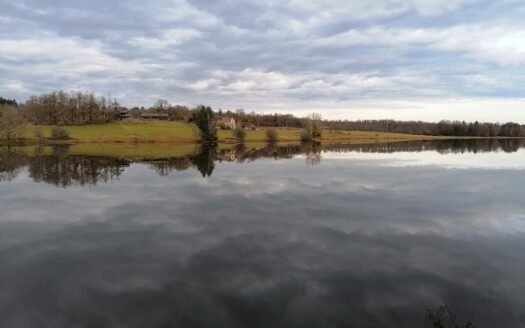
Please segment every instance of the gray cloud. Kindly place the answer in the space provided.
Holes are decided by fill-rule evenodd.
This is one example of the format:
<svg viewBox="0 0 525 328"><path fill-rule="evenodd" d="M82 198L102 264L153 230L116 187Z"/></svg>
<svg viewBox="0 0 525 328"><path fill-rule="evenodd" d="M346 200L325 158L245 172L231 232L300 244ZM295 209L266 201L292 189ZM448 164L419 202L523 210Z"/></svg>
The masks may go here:
<svg viewBox="0 0 525 328"><path fill-rule="evenodd" d="M451 1L387 0L370 2L333 0L321 3L314 1L185 1L181 0L135 1L23 1L0 3L0 94L24 100L28 95L60 89L82 89L115 95L126 105L149 105L159 97L185 104L209 103L216 107L229 108L244 107L249 110L306 112L315 109L330 117L343 116L393 117L490 119L499 120L502 116L525 122L525 114L521 113L525 71L525 31L522 19L525 7L520 1L461 0Z"/></svg>

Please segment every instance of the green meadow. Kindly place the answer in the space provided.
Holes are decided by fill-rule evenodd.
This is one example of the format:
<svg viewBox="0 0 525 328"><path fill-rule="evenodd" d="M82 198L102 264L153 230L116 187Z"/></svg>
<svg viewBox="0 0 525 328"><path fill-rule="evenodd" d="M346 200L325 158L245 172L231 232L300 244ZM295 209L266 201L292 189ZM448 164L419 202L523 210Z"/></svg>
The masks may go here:
<svg viewBox="0 0 525 328"><path fill-rule="evenodd" d="M101 144L106 143L129 143L133 144L146 143L162 143L173 144L196 143L198 139L198 130L195 124L177 121L126 121L95 125L69 126L61 126L68 131L71 139L67 143ZM365 131L341 131L325 130L321 141L347 141L351 142L372 139L378 139L386 141L435 139L437 137L392 133ZM51 132L54 126L40 126L29 125L24 128L22 136L30 144L38 141L35 136L37 131L41 131L46 139L51 137ZM276 128L279 142L296 142L300 140L301 129L287 128ZM266 131L264 127L246 131L246 142L264 142L266 138ZM237 143L232 130L219 130L218 135L220 143ZM96 148L102 148L98 144Z"/></svg>

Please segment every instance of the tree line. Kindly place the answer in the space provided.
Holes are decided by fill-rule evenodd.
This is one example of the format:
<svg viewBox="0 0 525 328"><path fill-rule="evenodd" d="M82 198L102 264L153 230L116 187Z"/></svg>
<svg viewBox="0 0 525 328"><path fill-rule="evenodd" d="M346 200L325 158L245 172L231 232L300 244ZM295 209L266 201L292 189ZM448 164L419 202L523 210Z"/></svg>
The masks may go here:
<svg viewBox="0 0 525 328"><path fill-rule="evenodd" d="M1 97L0 98L0 106L4 105L9 106L18 106L17 101L14 99L8 99Z"/></svg>
<svg viewBox="0 0 525 328"><path fill-rule="evenodd" d="M510 122L502 124L498 123L488 123L457 121L450 121L444 120L436 123L432 122L412 121L380 120L359 120L355 121L342 120L324 121L324 126L329 129L353 131L372 131L396 133L403 133L424 135L445 136L461 136L484 137L525 137L525 126L516 123Z"/></svg>
<svg viewBox="0 0 525 328"><path fill-rule="evenodd" d="M102 96L97 97L93 93L71 92L58 91L53 93L30 97L21 108L22 113L29 122L38 125L75 125L102 124L111 122L117 119L122 108L116 99L110 97Z"/></svg>
<svg viewBox="0 0 525 328"><path fill-rule="evenodd" d="M131 118L140 118L142 114L151 113L165 114L167 119L190 122L194 121L201 129L202 136L211 142L216 142L216 132L212 121L225 117L234 118L238 126L243 128L266 127L304 128L303 140L312 140L320 137L323 129L354 131L369 131L444 136L501 137L525 137L525 126L517 123L510 122L502 124L496 123L453 121L428 122L416 121L376 120L323 120L317 114L309 117L297 117L291 114L269 114L247 113L242 109L224 111L220 109L215 111L205 106L190 107L170 104L166 99L159 100L149 108L139 107L128 108L121 106L117 100L109 96L97 96L93 93L56 91L51 93L31 97L20 105L17 101L0 97L0 139L12 139L16 133L16 126L25 121L37 125L75 125L104 124L120 119L122 112L128 113ZM237 135L242 139L243 133L238 131Z"/></svg>

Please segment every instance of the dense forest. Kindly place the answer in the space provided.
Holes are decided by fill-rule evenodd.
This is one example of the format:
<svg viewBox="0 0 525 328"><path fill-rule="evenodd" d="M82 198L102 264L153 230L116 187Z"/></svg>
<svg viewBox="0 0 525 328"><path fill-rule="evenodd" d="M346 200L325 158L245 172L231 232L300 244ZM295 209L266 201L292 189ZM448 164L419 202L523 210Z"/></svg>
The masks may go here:
<svg viewBox="0 0 525 328"><path fill-rule="evenodd" d="M0 118L14 115L12 108L17 108L16 112L26 121L36 125L79 125L108 123L122 118L122 114L132 119L138 119L147 114L163 114L166 119L173 120L194 121L201 106L190 108L186 106L170 104L167 100L159 100L149 108L139 107L128 108L121 106L117 100L110 97L96 96L92 93L58 91L38 96L32 96L24 103L20 104L16 101L0 97ZM452 136L505 137L525 137L525 126L510 122L502 124L496 123L453 121L430 122L412 121L378 120L322 120L322 126L326 129L356 131L372 131L429 135ZM244 127L280 127L303 128L310 121L306 118L302 118L289 114L267 114L247 113L241 109L233 111L220 109L214 112L215 119L226 117L234 118L237 123Z"/></svg>

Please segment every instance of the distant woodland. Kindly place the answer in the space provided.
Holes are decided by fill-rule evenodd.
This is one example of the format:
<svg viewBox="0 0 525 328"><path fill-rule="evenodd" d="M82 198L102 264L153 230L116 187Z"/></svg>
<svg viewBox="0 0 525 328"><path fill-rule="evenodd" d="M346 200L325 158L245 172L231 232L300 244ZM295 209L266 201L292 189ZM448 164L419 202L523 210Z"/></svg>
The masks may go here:
<svg viewBox="0 0 525 328"><path fill-rule="evenodd" d="M4 120L8 126L12 122L27 122L37 125L76 125L103 124L124 118L129 119L138 119L147 114L162 114L164 118L170 120L193 121L200 106L190 108L186 106L170 104L167 100L159 100L149 108L139 107L125 108L114 98L96 95L92 93L58 91L37 96L32 96L23 103L0 97L0 126ZM525 126L513 122L499 123L452 121L430 122L412 121L378 120L322 120L323 129L355 131L371 131L443 136L502 137L525 137ZM303 128L308 122L308 118L303 118L288 114L268 114L246 113L242 108L234 111L228 110L214 110L214 117L219 119L225 117L235 118L236 123L244 127L282 127Z"/></svg>

